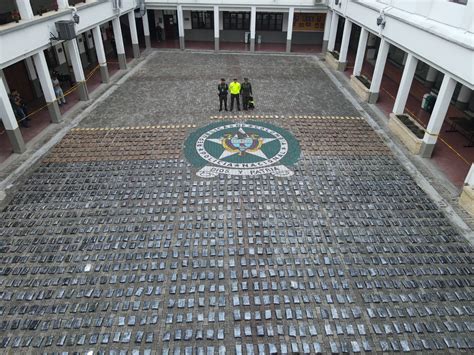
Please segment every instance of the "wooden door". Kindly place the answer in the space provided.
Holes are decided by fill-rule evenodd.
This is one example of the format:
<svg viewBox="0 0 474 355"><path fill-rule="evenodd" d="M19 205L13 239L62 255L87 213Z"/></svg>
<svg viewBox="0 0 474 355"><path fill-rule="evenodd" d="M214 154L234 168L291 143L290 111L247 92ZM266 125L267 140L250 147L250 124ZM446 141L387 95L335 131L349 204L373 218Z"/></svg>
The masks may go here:
<svg viewBox="0 0 474 355"><path fill-rule="evenodd" d="M177 39L178 36L177 21L175 21L175 16L173 15L164 15L164 21L165 33L166 39Z"/></svg>

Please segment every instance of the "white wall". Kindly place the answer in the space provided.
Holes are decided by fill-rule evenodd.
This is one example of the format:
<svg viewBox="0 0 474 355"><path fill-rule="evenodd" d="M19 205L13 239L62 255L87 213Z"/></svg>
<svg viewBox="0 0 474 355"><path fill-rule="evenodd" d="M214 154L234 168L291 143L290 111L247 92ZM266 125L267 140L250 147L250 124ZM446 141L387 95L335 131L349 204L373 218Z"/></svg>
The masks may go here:
<svg viewBox="0 0 474 355"><path fill-rule="evenodd" d="M192 28L191 11L189 10L184 10L183 13L183 17L184 21L183 25L185 30L193 29Z"/></svg>
<svg viewBox="0 0 474 355"><path fill-rule="evenodd" d="M157 10L154 11L155 15L155 26L161 26L159 27L164 28L164 24L163 13L164 12Z"/></svg>
<svg viewBox="0 0 474 355"><path fill-rule="evenodd" d="M369 5L386 7L388 6L413 14L421 16L452 27L464 29L473 32L474 14L474 5L472 0L468 1L467 5L464 5L451 2L447 0L359 0L359 2L368 4ZM341 0L346 2L349 0Z"/></svg>
<svg viewBox="0 0 474 355"><path fill-rule="evenodd" d="M303 7L308 6L313 7L316 5L323 5L327 4L328 0L214 0L216 1L208 0L145 0L148 8L153 8L156 6L174 6L178 4L195 6L193 5L207 5L212 6L212 5L235 6L244 5L249 6L253 5L260 6L286 6L284 7L292 6Z"/></svg>
<svg viewBox="0 0 474 355"><path fill-rule="evenodd" d="M287 12L283 14L282 31L283 32L287 32L288 30L288 25L289 13Z"/></svg>
<svg viewBox="0 0 474 355"><path fill-rule="evenodd" d="M474 10L473 1L469 0L468 5L463 5L446 1L433 1L432 4L431 10L428 17L436 21L449 25L453 27L461 28L469 31L473 33L474 14Z"/></svg>

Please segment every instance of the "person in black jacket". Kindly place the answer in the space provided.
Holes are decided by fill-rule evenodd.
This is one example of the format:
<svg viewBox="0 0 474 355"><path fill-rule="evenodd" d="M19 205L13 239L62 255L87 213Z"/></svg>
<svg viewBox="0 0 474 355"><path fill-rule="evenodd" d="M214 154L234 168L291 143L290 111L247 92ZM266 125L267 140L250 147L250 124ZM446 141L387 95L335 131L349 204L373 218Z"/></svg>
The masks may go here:
<svg viewBox="0 0 474 355"><path fill-rule="evenodd" d="M228 85L226 83L224 78L222 78L220 83L218 86L218 92L220 107L219 111L222 111L223 102L224 103L225 111L228 111L227 106L228 89Z"/></svg>
<svg viewBox="0 0 474 355"><path fill-rule="evenodd" d="M251 83L248 80L248 78L244 78L244 81L241 86L241 93L243 105L243 109L246 110L248 110L249 106L249 98L253 96Z"/></svg>

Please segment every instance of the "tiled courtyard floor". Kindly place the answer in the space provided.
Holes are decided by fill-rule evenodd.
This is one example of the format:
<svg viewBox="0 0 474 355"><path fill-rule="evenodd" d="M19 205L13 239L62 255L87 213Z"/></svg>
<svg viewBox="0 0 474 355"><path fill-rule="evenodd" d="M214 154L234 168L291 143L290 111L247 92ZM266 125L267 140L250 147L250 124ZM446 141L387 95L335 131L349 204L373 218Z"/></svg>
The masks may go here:
<svg viewBox="0 0 474 355"><path fill-rule="evenodd" d="M25 181L0 214L0 353L17 353L194 354L248 354L383 353L402 352L436 354L470 353L474 350L473 249L404 169L383 142L312 60L306 57L215 55L159 52L155 54L82 122L81 126L69 132ZM295 138L286 155L297 152L297 161L287 166L293 176L261 175L198 177L199 168L184 152L184 144L203 126L217 127L234 122L271 128ZM219 77L250 76L258 104L253 113L218 117L215 86ZM259 151L237 132L225 145L242 145L243 153L270 154L263 146L272 139L250 135L253 144L258 141ZM280 153L286 141L280 137ZM188 141L186 150L196 147Z"/></svg>

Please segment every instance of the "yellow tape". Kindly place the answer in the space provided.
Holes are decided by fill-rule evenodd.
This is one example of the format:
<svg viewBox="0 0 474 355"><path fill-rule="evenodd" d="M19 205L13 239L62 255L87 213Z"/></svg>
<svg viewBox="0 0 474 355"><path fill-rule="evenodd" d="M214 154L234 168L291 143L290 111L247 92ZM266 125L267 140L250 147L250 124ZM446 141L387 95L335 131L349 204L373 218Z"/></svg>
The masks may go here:
<svg viewBox="0 0 474 355"><path fill-rule="evenodd" d="M469 166L471 166L472 163L467 160L454 148L450 145L441 137L438 138L450 149Z"/></svg>
<svg viewBox="0 0 474 355"><path fill-rule="evenodd" d="M88 75L86 78L86 81L88 81L95 73L100 67L100 65L97 65Z"/></svg>

